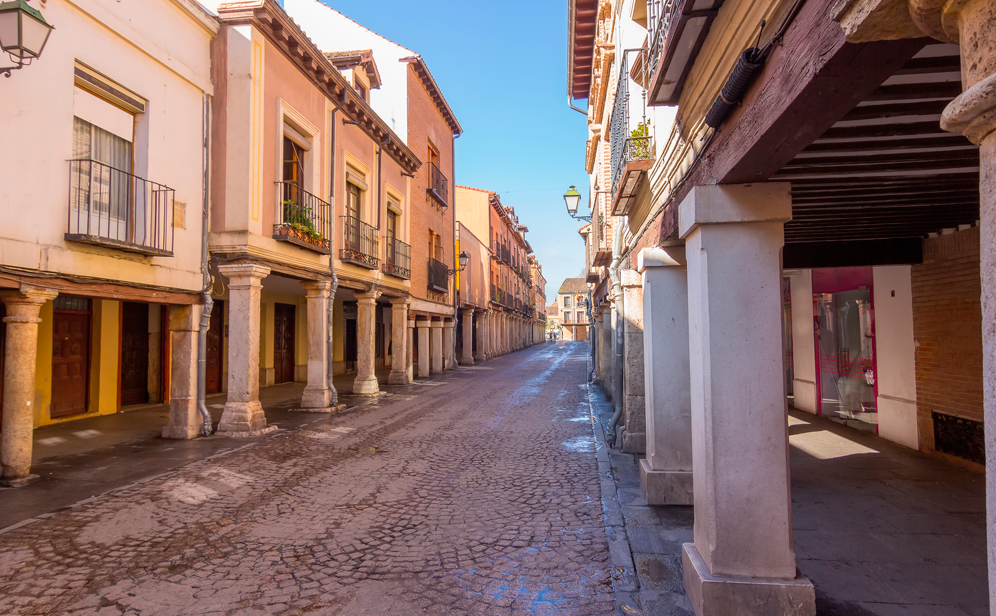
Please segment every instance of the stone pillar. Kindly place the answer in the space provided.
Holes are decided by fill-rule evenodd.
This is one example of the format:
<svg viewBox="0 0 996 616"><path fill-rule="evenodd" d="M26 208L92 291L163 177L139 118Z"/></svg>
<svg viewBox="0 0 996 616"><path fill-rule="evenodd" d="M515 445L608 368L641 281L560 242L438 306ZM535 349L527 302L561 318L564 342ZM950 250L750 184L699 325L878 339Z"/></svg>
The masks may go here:
<svg viewBox="0 0 996 616"><path fill-rule="evenodd" d="M431 343L431 373L436 374L441 373L444 367L443 356L443 322L439 320L430 321Z"/></svg>
<svg viewBox="0 0 996 616"><path fill-rule="evenodd" d="M643 306L642 279L636 270L623 270L620 272L625 310L622 334L624 338L623 401L623 428L620 432L620 451L627 453L644 453L646 449L646 421L644 369Z"/></svg>
<svg viewBox="0 0 996 616"><path fill-rule="evenodd" d="M405 369L407 377L407 382L410 383L414 381L414 368L413 364L414 360L414 344L415 320L408 320L407 325L406 365Z"/></svg>
<svg viewBox="0 0 996 616"><path fill-rule="evenodd" d="M455 319L443 320L443 328L442 337L443 335L442 347L444 366L444 370L451 370L455 369Z"/></svg>
<svg viewBox="0 0 996 616"><path fill-rule="evenodd" d="M810 581L797 572L792 537L781 317L781 255L784 222L791 218L790 183L766 183L753 185L696 186L679 207L679 233L686 242L688 291L691 422L693 444L694 542L683 545L683 573L685 590L696 615L815 615L815 593Z"/></svg>
<svg viewBox="0 0 996 616"><path fill-rule="evenodd" d="M330 389L328 382L328 362L332 360L328 356L328 342L330 334L328 324L329 292L331 288L331 280L300 282L306 293L307 303L307 342L308 348L307 383L302 396L301 409L327 410L336 403L337 393L334 388Z"/></svg>
<svg viewBox="0 0 996 616"><path fill-rule="evenodd" d="M184 305L170 307L168 326L171 338L170 385L170 405L168 422L162 431L162 439L193 439L203 432L203 421L197 407L197 370L199 322L203 306Z"/></svg>
<svg viewBox="0 0 996 616"><path fill-rule="evenodd" d="M358 307L357 324L357 374L353 383L353 395L376 395L380 392L375 370L376 299L380 296L379 290L370 292L356 294Z"/></svg>
<svg viewBox="0 0 996 616"><path fill-rule="evenodd" d="M462 355L460 361L466 365L474 365L474 353L473 349L474 343L474 309L470 308L466 308L461 311L462 319Z"/></svg>
<svg viewBox="0 0 996 616"><path fill-rule="evenodd" d="M229 306L228 383L227 400L217 431L234 436L254 436L262 433L267 427L264 412L259 401L260 317L261 280L271 272L268 267L248 263L220 264L218 270L229 279L230 298Z"/></svg>
<svg viewBox="0 0 996 616"><path fill-rule="evenodd" d="M418 378L428 378L431 373L430 368L431 364L430 357L430 327L431 321L427 319L420 319L417 321L418 333L418 349L419 353L418 364Z"/></svg>
<svg viewBox="0 0 996 616"><path fill-rule="evenodd" d="M604 361L605 351L603 342L604 314L604 307L600 307L595 318L595 328L591 335L596 345L594 382L599 384L605 382L604 371Z"/></svg>
<svg viewBox="0 0 996 616"><path fill-rule="evenodd" d="M407 368L409 364L408 333L408 308L411 301L407 298L391 298L392 312L392 366L388 378L388 384L404 385L409 383L408 372Z"/></svg>
<svg viewBox="0 0 996 616"><path fill-rule="evenodd" d="M688 344L688 298L684 246L645 248L638 254L638 270L642 276L644 328L643 334L647 457L640 461L641 490L647 503L651 505L693 505L691 414Z"/></svg>
<svg viewBox="0 0 996 616"><path fill-rule="evenodd" d="M473 359L478 362L483 362L486 358L486 341L487 337L486 312L481 310L477 310L473 317L476 323L476 330L475 335L477 343L477 349L474 354Z"/></svg>
<svg viewBox="0 0 996 616"><path fill-rule="evenodd" d="M44 303L57 298L57 292L51 290L23 287L19 291L6 291L0 294L0 298L6 306L6 316L2 319L6 325L6 340L3 379L3 412L0 430L0 464L2 468L2 485L9 487L20 487L38 477L29 473L32 459L37 351L38 347L38 325L41 321L40 310Z"/></svg>

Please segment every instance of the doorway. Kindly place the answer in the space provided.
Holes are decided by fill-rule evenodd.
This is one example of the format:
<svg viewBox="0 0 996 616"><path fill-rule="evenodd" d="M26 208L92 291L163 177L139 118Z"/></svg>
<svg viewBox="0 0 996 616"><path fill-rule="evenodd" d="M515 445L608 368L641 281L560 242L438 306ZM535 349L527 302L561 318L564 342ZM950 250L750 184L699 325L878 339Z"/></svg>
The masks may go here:
<svg viewBox="0 0 996 616"><path fill-rule="evenodd" d="M344 358L347 372L355 372L357 367L356 364L358 360L358 334L357 329L358 307L356 301L352 301L343 303L344 318Z"/></svg>
<svg viewBox="0 0 996 616"><path fill-rule="evenodd" d="M214 300L206 340L206 394L215 394L222 392L223 360L224 309L224 300Z"/></svg>
<svg viewBox="0 0 996 616"><path fill-rule="evenodd" d="M149 402L148 385L149 355L149 305L140 303L125 302L122 306L121 347L121 406L127 406Z"/></svg>
<svg viewBox="0 0 996 616"><path fill-rule="evenodd" d="M0 423L2 423L3 393L4 372L5 350L5 330L6 326L2 319L6 316L5 309L5 305L0 301Z"/></svg>
<svg viewBox="0 0 996 616"><path fill-rule="evenodd" d="M274 334L274 357L275 383L285 383L294 381L295 354L295 319L296 305L276 303L274 314L275 323Z"/></svg>
<svg viewBox="0 0 996 616"><path fill-rule="evenodd" d="M91 322L91 299L60 295L54 301L51 417L60 418L86 413L88 407Z"/></svg>

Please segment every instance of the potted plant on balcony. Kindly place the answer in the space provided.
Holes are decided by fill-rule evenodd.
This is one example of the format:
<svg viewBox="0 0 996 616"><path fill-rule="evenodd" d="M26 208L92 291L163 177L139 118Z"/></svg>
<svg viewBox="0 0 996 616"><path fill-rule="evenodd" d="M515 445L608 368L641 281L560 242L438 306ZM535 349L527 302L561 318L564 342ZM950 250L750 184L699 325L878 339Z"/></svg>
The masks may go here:
<svg viewBox="0 0 996 616"><path fill-rule="evenodd" d="M650 160L652 156L650 147L649 130L646 122L641 122L632 130L629 149L630 160Z"/></svg>
<svg viewBox="0 0 996 616"><path fill-rule="evenodd" d="M303 205L299 204L292 200L284 200L283 204L284 222L275 226L274 235L300 245L307 246L312 246L326 253L330 250L330 241L316 229L312 216L312 209Z"/></svg>

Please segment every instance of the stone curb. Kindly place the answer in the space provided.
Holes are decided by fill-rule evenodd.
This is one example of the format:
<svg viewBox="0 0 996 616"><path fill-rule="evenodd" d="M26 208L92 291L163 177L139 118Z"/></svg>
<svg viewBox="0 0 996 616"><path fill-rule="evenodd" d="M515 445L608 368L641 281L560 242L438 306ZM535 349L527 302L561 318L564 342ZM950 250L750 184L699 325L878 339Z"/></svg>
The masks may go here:
<svg viewBox="0 0 996 616"><path fill-rule="evenodd" d="M643 615L638 596L639 587L631 551L611 466L604 430L594 411L592 386L589 382L586 387L591 424L595 443L600 482L602 506L606 534L608 542L611 568L610 572L617 613L623 616Z"/></svg>

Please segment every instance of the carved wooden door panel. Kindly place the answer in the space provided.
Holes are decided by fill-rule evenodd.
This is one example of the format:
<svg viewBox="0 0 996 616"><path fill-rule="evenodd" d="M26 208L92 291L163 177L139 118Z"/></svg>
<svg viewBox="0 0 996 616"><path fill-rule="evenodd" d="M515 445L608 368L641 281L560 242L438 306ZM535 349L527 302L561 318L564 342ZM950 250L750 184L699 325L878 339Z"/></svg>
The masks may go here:
<svg viewBox="0 0 996 616"><path fill-rule="evenodd" d="M294 345L295 323L295 306L286 304L275 304L274 355L275 383L294 382Z"/></svg>
<svg viewBox="0 0 996 616"><path fill-rule="evenodd" d="M211 394L222 392L223 364L224 305L224 300L214 300L206 342L206 393Z"/></svg>
<svg viewBox="0 0 996 616"><path fill-rule="evenodd" d="M60 312L56 311L53 320L53 348L51 417L56 418L81 414L87 412L90 347L90 314L86 312Z"/></svg>

